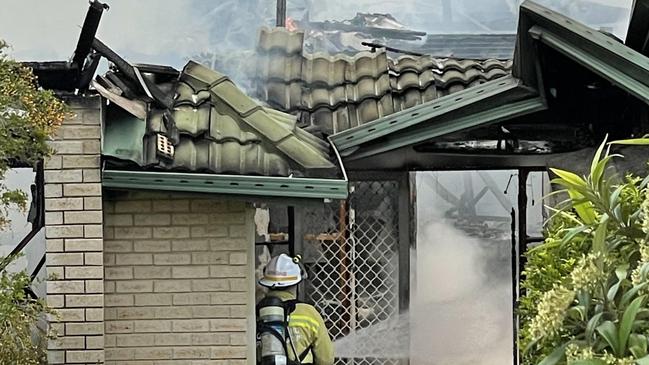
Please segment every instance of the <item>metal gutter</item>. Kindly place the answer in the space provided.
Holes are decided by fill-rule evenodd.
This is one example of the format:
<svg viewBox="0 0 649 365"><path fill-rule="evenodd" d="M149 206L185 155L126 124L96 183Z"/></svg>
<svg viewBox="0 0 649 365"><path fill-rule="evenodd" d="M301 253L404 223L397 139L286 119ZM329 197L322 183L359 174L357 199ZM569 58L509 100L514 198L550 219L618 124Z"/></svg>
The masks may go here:
<svg viewBox="0 0 649 365"><path fill-rule="evenodd" d="M389 135L447 113L464 108L467 106L519 87L519 80L509 76L488 82L482 85L470 88L403 111L369 123L332 135L330 139L343 156L349 155L352 149L364 143L370 142L384 136Z"/></svg>
<svg viewBox="0 0 649 365"><path fill-rule="evenodd" d="M649 104L649 82L647 82L647 76L649 76L649 69L644 69L644 82L634 77L630 71L629 66L625 66L623 61L619 60L610 62L611 56L621 57L623 56L614 55L609 50L592 48L584 49L580 46L573 44L550 31L540 26L533 26L529 32L532 37L553 48L587 68L645 102ZM639 54L637 55L646 58L645 64L649 64L649 59ZM636 52L629 48L627 49L631 52Z"/></svg>
<svg viewBox="0 0 649 365"><path fill-rule="evenodd" d="M348 195L348 185L346 180L278 177L227 175L191 173L104 170L102 174L102 186L109 188L159 190L236 195L320 199L346 199Z"/></svg>
<svg viewBox="0 0 649 365"><path fill-rule="evenodd" d="M351 161L375 155L402 147L426 141L433 138L468 129L510 119L524 115L544 110L548 107L542 97L537 96L530 99L514 102L461 117L453 118L438 122L432 121L421 126L399 133L394 136L390 136L384 141L366 149L361 148L347 159Z"/></svg>

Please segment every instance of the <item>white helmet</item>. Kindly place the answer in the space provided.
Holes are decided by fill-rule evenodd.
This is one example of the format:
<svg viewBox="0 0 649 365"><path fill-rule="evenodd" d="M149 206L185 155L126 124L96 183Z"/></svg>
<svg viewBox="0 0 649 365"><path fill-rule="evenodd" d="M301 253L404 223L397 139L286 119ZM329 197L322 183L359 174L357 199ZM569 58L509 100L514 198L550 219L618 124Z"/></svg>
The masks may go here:
<svg viewBox="0 0 649 365"><path fill-rule="evenodd" d="M257 282L262 286L270 288L283 288L292 286L297 284L303 279L303 273L299 264L300 257L299 256L292 258L285 254L281 254L278 256L274 257L269 261L264 270L264 277Z"/></svg>

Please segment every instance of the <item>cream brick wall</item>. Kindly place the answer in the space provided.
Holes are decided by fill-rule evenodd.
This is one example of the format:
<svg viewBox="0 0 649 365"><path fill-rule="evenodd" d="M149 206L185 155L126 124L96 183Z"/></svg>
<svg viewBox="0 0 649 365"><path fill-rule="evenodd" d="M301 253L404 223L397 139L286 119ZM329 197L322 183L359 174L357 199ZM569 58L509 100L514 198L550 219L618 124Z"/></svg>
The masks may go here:
<svg viewBox="0 0 649 365"><path fill-rule="evenodd" d="M66 100L75 115L64 122L55 139L51 144L56 153L45 162L45 227L47 248L46 267L49 278L47 284L47 303L58 311L58 316L50 318L50 326L58 333L59 338L48 343L49 364L102 363L104 358L103 290L102 191L100 176L100 137L101 99L97 97L73 97Z"/></svg>
<svg viewBox="0 0 649 365"><path fill-rule="evenodd" d="M243 203L229 202L217 199L173 199L174 195L126 193L104 201L105 234L105 328L106 364L135 364L142 365L165 364L245 364L252 347L248 346L254 335L254 324L246 319L253 309L252 260L254 240L253 209Z"/></svg>

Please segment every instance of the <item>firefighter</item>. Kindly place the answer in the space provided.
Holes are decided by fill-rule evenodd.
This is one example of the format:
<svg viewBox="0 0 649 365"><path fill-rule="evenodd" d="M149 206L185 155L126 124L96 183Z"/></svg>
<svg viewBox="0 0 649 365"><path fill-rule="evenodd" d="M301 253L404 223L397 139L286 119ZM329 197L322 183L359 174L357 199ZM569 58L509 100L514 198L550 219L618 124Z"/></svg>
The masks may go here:
<svg viewBox="0 0 649 365"><path fill-rule="evenodd" d="M260 321L260 313L278 313L271 310L263 310L264 306L272 306L273 301L282 305L285 311L284 317L288 325L285 336L278 336L273 333L274 338L286 337L283 345L286 350L286 355L289 364L333 365L334 361L333 345L322 317L313 306L296 301L297 286L307 275L299 263L301 257L292 258L285 254L271 258L264 271L263 278L259 280L259 284L269 289L265 297L258 305L257 311L258 315L257 320ZM264 341L260 341L260 352L258 362L269 363L260 359L268 359L263 348ZM260 338L260 328L270 328L262 326L260 327L258 322L258 338Z"/></svg>

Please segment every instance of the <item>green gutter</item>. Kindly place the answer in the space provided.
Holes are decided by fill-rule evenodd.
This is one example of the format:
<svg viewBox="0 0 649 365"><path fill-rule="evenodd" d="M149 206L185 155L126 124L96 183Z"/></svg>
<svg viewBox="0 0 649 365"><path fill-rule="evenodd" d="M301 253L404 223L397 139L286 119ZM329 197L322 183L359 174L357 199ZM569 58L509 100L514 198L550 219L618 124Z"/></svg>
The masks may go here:
<svg viewBox="0 0 649 365"><path fill-rule="evenodd" d="M205 193L254 196L283 197L317 199L346 199L348 195L348 185L346 180L278 177L250 176L208 174L163 172L152 172L104 170L102 174L102 186L109 188L138 189Z"/></svg>

